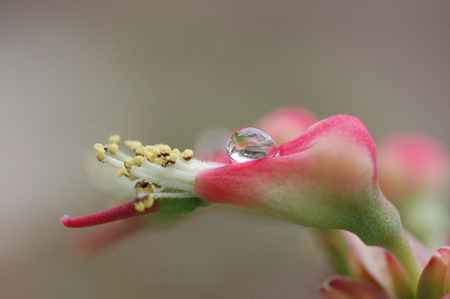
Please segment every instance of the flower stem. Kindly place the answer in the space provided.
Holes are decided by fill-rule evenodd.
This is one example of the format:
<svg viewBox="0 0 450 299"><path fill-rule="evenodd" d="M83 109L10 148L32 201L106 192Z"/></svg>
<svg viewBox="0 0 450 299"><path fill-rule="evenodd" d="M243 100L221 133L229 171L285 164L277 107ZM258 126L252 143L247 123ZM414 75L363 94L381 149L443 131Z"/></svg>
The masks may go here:
<svg viewBox="0 0 450 299"><path fill-rule="evenodd" d="M417 260L407 239L405 234L403 234L403 238L394 243L387 248L389 250L393 253L402 265L409 278L411 281L412 285L417 285L420 275L420 268Z"/></svg>

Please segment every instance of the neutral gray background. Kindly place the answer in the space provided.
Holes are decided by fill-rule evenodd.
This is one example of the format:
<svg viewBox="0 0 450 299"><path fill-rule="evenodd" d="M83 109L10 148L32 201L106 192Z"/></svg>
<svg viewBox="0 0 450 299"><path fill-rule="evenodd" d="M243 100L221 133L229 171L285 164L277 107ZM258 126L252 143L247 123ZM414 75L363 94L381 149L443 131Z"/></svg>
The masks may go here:
<svg viewBox="0 0 450 299"><path fill-rule="evenodd" d="M331 274L325 262L314 246L307 229L266 218L217 207L197 213L169 231L156 233L148 229L90 258L80 257L70 245L72 239L87 231L64 228L58 221L63 214L79 215L105 208L118 199L91 186L84 168L87 159L95 159L91 144L105 141L112 132L151 143L163 142L179 148L191 147L197 135L207 127L224 126L233 129L250 125L260 116L281 105L296 105L315 111L321 118L340 113L355 115L365 123L375 140L396 131L418 131L436 136L448 144L450 23L449 1L336 1L0 1L0 115L2 170L1 174L0 245L0 298L314 298L315 286Z"/></svg>

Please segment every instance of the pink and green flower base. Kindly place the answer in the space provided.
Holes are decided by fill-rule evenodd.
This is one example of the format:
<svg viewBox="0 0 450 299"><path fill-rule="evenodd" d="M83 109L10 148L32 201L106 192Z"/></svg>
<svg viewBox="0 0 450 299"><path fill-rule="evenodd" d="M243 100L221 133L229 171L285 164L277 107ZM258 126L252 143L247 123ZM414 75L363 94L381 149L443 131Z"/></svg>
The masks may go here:
<svg viewBox="0 0 450 299"><path fill-rule="evenodd" d="M333 277L320 287L319 292L323 298L446 298L450 292L450 247L441 247L430 258L424 246L406 231L402 224L404 215L384 195L381 190L386 190L386 194L400 194L403 207L408 201L408 193L402 191L401 186L407 186L408 174L416 187L423 180L427 188L418 188L415 194L433 194L435 198L444 193L432 191L443 185L434 182L446 175L447 152L439 146L439 158L427 157L434 154L433 149L419 151L426 154L418 161L414 161L418 156L410 153L415 151L414 144L406 149L413 161L409 165L406 157L402 163L385 163L383 158L382 169L378 170L376 145L363 123L355 117L344 115L333 116L320 121L309 111L292 107L285 107L273 112L258 122L260 128L268 132L277 141L281 141L279 156L234 163L224 157L212 162L190 159L169 161L159 165L155 164L143 146L139 149L139 144L132 149L136 155L134 159L122 153L116 154L100 147L100 159L119 167L125 162L123 173L130 178L153 184L163 190L138 193L136 200L104 211L81 217L64 216L61 220L64 225L70 227L90 226L152 213L167 215L187 213L210 204L227 204L254 210L266 215L304 226L317 228L318 239L324 248L340 276ZM408 171L402 171L403 167L426 169L432 178L419 180ZM149 198L153 201L144 209L137 209L137 203L143 202ZM439 167L440 175L434 176L433 167ZM379 172L383 183L380 189ZM162 159L169 157L169 153L162 155ZM396 156L381 153L383 157Z"/></svg>

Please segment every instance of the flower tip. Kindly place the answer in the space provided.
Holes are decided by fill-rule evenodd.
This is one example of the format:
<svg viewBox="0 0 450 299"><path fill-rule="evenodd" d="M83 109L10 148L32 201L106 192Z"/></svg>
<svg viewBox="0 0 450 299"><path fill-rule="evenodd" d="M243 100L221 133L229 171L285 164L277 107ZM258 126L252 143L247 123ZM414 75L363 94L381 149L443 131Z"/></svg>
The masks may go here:
<svg viewBox="0 0 450 299"><path fill-rule="evenodd" d="M74 227L72 221L73 217L71 217L66 214L67 215L62 216L60 219L61 222L64 226L69 227Z"/></svg>
<svg viewBox="0 0 450 299"><path fill-rule="evenodd" d="M417 299L428 298L441 298L441 296L446 295L450 293L450 277L449 275L450 271L448 266L450 262L450 246L444 246L435 251L435 252L424 269L422 273L418 284L417 293Z"/></svg>

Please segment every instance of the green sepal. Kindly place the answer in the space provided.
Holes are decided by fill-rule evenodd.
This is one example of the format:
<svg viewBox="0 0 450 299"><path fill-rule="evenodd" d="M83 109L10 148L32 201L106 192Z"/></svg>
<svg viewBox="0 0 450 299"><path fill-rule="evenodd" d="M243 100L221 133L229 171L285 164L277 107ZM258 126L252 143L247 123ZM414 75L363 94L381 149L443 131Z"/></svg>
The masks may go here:
<svg viewBox="0 0 450 299"><path fill-rule="evenodd" d="M168 215L172 215L183 214L192 212L198 208L210 205L202 199L198 197L173 197L165 197L159 199L160 211L163 214ZM165 188L164 193L170 193L177 194L185 192L183 191L171 188Z"/></svg>
<svg viewBox="0 0 450 299"><path fill-rule="evenodd" d="M160 211L167 215L183 214L192 212L198 208L210 205L200 198L196 197L190 197L188 198L163 198L159 199Z"/></svg>

